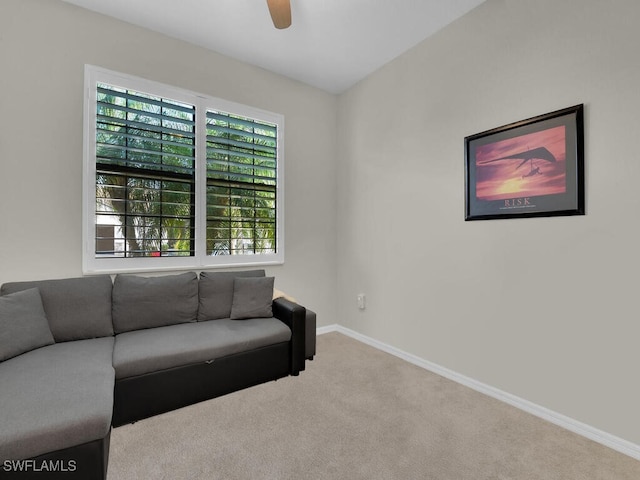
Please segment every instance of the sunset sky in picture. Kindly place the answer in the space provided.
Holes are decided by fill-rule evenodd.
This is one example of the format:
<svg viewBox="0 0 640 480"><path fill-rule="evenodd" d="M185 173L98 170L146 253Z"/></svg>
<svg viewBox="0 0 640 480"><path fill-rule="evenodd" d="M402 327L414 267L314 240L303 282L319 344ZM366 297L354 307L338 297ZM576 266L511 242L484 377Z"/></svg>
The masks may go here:
<svg viewBox="0 0 640 480"><path fill-rule="evenodd" d="M487 201L539 196L566 193L566 138L565 125L480 146L476 150L476 199ZM531 159L518 168L524 159L506 159L487 164L483 162L532 150L543 146L552 153L556 160L555 164L544 159ZM539 174L524 177L535 168L539 168Z"/></svg>

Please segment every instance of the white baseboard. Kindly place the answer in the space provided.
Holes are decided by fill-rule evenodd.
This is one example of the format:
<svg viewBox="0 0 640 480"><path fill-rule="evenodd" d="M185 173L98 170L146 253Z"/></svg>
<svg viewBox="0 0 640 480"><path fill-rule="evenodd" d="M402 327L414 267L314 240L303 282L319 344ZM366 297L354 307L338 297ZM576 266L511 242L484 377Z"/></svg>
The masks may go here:
<svg viewBox="0 0 640 480"><path fill-rule="evenodd" d="M339 331L338 329L344 327L340 327L336 324L331 325L322 327L318 327L316 330L316 334L318 335L322 335L322 334L334 332Z"/></svg>
<svg viewBox="0 0 640 480"><path fill-rule="evenodd" d="M640 445L635 444L556 412L468 377L446 368L413 355L345 327L336 324L317 328L317 335L333 332L338 332L425 369L455 382L508 404L605 446L640 461Z"/></svg>

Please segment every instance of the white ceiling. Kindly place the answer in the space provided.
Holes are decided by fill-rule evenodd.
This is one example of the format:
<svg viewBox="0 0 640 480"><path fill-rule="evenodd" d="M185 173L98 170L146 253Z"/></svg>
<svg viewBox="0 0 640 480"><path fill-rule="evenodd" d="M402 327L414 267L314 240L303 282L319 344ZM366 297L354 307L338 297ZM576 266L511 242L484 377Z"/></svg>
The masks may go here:
<svg viewBox="0 0 640 480"><path fill-rule="evenodd" d="M193 43L333 93L341 93L372 72L485 1L481 0L291 0L292 26L285 30L277 30L273 26L265 0L63 0L70 3Z"/></svg>

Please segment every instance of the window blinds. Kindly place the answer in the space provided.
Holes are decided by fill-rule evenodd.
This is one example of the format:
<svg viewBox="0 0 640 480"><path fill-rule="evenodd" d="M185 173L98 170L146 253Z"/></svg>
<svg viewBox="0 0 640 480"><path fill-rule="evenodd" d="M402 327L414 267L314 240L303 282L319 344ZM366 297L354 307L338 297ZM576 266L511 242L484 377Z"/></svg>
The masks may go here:
<svg viewBox="0 0 640 480"><path fill-rule="evenodd" d="M98 84L96 112L96 255L119 257L164 256L194 256L195 182L195 106L104 84ZM113 239L99 235L105 232L113 232ZM114 225L110 230L104 225Z"/></svg>
<svg viewBox="0 0 640 480"><path fill-rule="evenodd" d="M276 252L277 160L277 129L276 125L218 111L206 111L206 121L207 221L206 225L207 255L263 254Z"/></svg>

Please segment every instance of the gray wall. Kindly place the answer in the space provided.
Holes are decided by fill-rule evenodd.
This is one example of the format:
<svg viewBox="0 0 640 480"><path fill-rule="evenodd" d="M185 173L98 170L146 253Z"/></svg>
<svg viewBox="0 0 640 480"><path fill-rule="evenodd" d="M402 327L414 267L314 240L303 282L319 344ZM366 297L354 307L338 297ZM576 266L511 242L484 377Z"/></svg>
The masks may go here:
<svg viewBox="0 0 640 480"><path fill-rule="evenodd" d="M540 0L534 1L490 0L361 82L339 98L340 156L338 236L339 242L339 312L344 325L361 333L629 441L640 445L638 366L640 362L637 279L640 264L638 219L640 166L637 135L640 130L640 65L638 59L640 4L635 0ZM496 127L583 102L585 106L587 216L464 222L464 137ZM369 306L363 313L357 309L356 294L366 292Z"/></svg>
<svg viewBox="0 0 640 480"><path fill-rule="evenodd" d="M335 303L335 241L330 232L335 231L335 160L337 100L335 96L197 47L54 0L2 0L0 7L0 189L0 282L41 278L56 278L81 275L81 224L83 97L84 64L88 63L283 114L285 118L285 197L286 257L284 266L267 268L276 277L276 286L317 311L319 324L336 322Z"/></svg>

